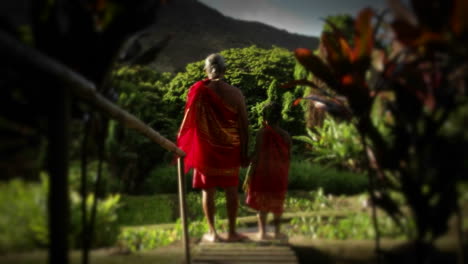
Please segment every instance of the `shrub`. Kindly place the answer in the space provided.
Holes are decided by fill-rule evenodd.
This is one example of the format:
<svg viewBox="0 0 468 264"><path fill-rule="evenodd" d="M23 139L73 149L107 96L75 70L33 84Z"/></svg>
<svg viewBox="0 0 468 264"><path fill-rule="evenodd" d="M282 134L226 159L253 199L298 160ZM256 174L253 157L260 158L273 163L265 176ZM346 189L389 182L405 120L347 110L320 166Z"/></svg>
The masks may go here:
<svg viewBox="0 0 468 264"><path fill-rule="evenodd" d="M294 136L293 139L306 143L311 147L308 155L313 162L321 164L327 167L332 167L344 169L349 169L355 171L362 171L361 167L364 162L363 148L359 138L359 135L355 127L351 124L343 122L339 123L328 116L324 121L324 122L322 127L315 127L315 131L309 130L308 128L308 135Z"/></svg>
<svg viewBox="0 0 468 264"><path fill-rule="evenodd" d="M25 182L19 179L15 179L8 182L1 182L0 185L0 216L0 253L11 251L26 250L34 248L40 245L45 246L48 236L47 230L46 207L46 194L44 186L36 183ZM41 175L42 179L45 176Z"/></svg>
<svg viewBox="0 0 468 264"><path fill-rule="evenodd" d="M319 216L313 217L296 217L291 220L291 229L288 230L290 234L309 236L313 238L332 239L371 239L375 237L375 231L373 227L371 216L367 213L363 212L359 212L345 217L338 217L340 218ZM402 225L403 229L398 226L388 215L385 214L379 217L379 229L381 236L386 238L401 239L408 238L407 233L415 230L414 223L407 220L402 221Z"/></svg>
<svg viewBox="0 0 468 264"><path fill-rule="evenodd" d="M41 183L36 183L26 182L17 179L0 183L0 209L2 213L0 216L0 252L26 250L40 247L44 247L48 245L47 199L48 181L48 177L45 173L41 173ZM97 247L113 245L118 234L118 230L116 210L118 206L119 199L118 195L112 195L100 200L98 204L95 225L95 233L92 246ZM70 239L72 247L76 247L80 245L81 230L81 198L76 191L70 191ZM91 194L87 198L88 215L90 217L91 205L95 195Z"/></svg>
<svg viewBox="0 0 468 264"><path fill-rule="evenodd" d="M178 123L176 120L178 116L172 113L173 109L178 110L183 107L163 99L163 97L166 92L166 87L172 78L172 74L168 73L159 73L147 67L139 67L141 66L129 67L125 66L117 69L113 74L113 83L119 93L118 104L124 109L130 112L165 137L172 140L175 139ZM159 163L166 162L170 157L165 149L158 146L149 139L137 133L136 131L130 130L114 121L111 121L109 125L109 131L106 144L109 151L108 160L110 170L112 175L123 182L124 192L131 193L137 193L143 185L144 180L151 170Z"/></svg>
<svg viewBox="0 0 468 264"><path fill-rule="evenodd" d="M149 250L168 245L174 242L182 239L182 227L180 219L177 219L173 226L167 227L152 226L124 228L119 236L118 245L133 252ZM190 238L201 238L208 230L208 224L204 221L190 221L188 228ZM223 228L222 224L218 221L216 224L217 230L222 230Z"/></svg>
<svg viewBox="0 0 468 264"><path fill-rule="evenodd" d="M174 193L178 193L178 182L177 167L173 165L169 164L161 164L153 169L145 180L144 186L139 194L151 194ZM185 174L186 186L186 190L190 190L192 185L192 173Z"/></svg>
<svg viewBox="0 0 468 264"><path fill-rule="evenodd" d="M353 194L365 191L367 187L367 177L363 174L339 170L332 168L325 168L307 161L292 160L290 168L288 189L293 190L312 190L322 188L325 193L342 194Z"/></svg>
<svg viewBox="0 0 468 264"><path fill-rule="evenodd" d="M102 172L98 194L103 195L109 193L113 193L117 192L121 189L119 181L115 178L111 177L108 163L104 162L102 165ZM73 191L80 192L81 186L81 166L80 162L76 161L71 161L69 169L69 188ZM87 190L94 191L97 177L98 161L94 160L87 163Z"/></svg>
<svg viewBox="0 0 468 264"><path fill-rule="evenodd" d="M117 208L119 207L120 195L110 195L104 199L98 199L98 203L94 225L92 240L92 247L105 247L114 245L117 239L120 228L117 219ZM82 221L81 207L82 201L81 197L78 193L71 191L71 221L70 225L71 231L72 247L81 247ZM91 216L92 205L95 198L94 194L90 193L86 200L88 222Z"/></svg>
<svg viewBox="0 0 468 264"><path fill-rule="evenodd" d="M175 232L171 229L164 229L137 228L133 229L124 229L120 234L118 238L118 242L119 246L127 249L133 252L152 249L162 246L165 246L173 242L177 239Z"/></svg>
<svg viewBox="0 0 468 264"><path fill-rule="evenodd" d="M278 88L278 85L285 82L293 77L293 70L291 70L295 63L291 52L283 48L275 47L268 49L259 48L255 46L239 49L229 49L221 52L225 59L228 67L225 77L227 82L241 89L245 97L249 115L249 120L252 127L252 131L256 131L259 127L262 107L268 100L274 99L283 101L283 111L282 111L284 122L283 126L294 134L303 131L304 127L303 114L301 110L296 108L292 108L292 101L295 97L303 95L296 92ZM197 81L204 78L203 65L202 61L187 65L186 72L178 74L170 84L166 98L178 102L184 102L189 87Z"/></svg>
<svg viewBox="0 0 468 264"><path fill-rule="evenodd" d="M285 207L287 211L293 212L316 211L326 208L330 209L334 207L333 206L331 201L324 193L322 188L318 188L318 190L309 192L305 195L303 193L300 197L288 195L285 201Z"/></svg>
<svg viewBox="0 0 468 264"><path fill-rule="evenodd" d="M173 195L167 195L135 196L124 195L121 200L121 206L118 208L117 213L119 217L119 221L120 225L130 226L166 223L172 222L178 214L178 207L177 198Z"/></svg>

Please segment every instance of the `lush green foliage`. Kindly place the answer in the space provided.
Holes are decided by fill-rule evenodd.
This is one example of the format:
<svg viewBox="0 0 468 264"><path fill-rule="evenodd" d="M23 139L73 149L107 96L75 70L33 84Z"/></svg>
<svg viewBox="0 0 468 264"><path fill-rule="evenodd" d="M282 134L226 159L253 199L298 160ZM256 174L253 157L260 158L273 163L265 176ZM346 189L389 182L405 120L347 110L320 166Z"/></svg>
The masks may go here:
<svg viewBox="0 0 468 264"><path fill-rule="evenodd" d="M124 228L120 234L118 240L119 246L127 249L133 252L144 250L153 249L158 247L165 246L175 241L180 239L180 234L178 234L172 229L163 229L147 228L141 227L143 228Z"/></svg>
<svg viewBox="0 0 468 264"><path fill-rule="evenodd" d="M375 229L373 228L372 221L370 214L366 212L358 212L345 217L331 217L319 215L315 217L297 217L292 219L290 224L293 227L287 231L290 235L294 234L296 235L301 234L312 238L333 239L373 239L375 236ZM407 238L407 234L406 230L401 230L390 217L386 215L379 216L379 232L381 232L381 236L388 238L399 238L403 239ZM406 228L413 228L410 223L403 223Z"/></svg>
<svg viewBox="0 0 468 264"><path fill-rule="evenodd" d="M295 63L291 52L281 48L263 49L254 46L247 48L226 50L221 52L225 59L227 66L225 80L229 83L240 88L245 96L248 110L252 136L261 123L261 109L269 100L278 100L283 102L283 127L293 135L302 134L304 130L302 109L298 108L292 108L292 102L298 95L296 91L291 91L279 88L279 84L283 83L293 78L293 73L291 69ZM203 68L203 61L187 64L186 70L173 76L168 73L158 73L144 67L122 67L114 72L114 84L119 94L119 104L125 109L134 114L170 140L174 140L183 115L184 104L189 87L198 81L206 78ZM148 177L157 166L171 160L170 154L147 139L111 121L108 140L109 155L108 160L112 175L125 182L126 192L141 192L145 187L144 183ZM159 192L168 190L161 188Z"/></svg>
<svg viewBox="0 0 468 264"><path fill-rule="evenodd" d="M119 246L127 249L133 252L155 249L155 248L168 245L176 241L179 241L182 237L182 226L179 218L172 227L163 228L154 226L148 226L132 228L128 227L123 229L118 240ZM190 221L188 228L190 238L201 238L203 234L207 233L209 229L206 221L196 220L198 221ZM217 230L224 232L227 228L226 223L217 220L216 225Z"/></svg>
<svg viewBox="0 0 468 264"><path fill-rule="evenodd" d="M119 224L123 226L133 226L171 223L179 219L179 205L178 196L175 194L157 194L159 195L132 196L126 195L122 197L120 205L117 211ZM201 205L201 194L198 192L189 192L186 197L187 209L188 218L192 221L198 221L204 219L203 211ZM225 206L226 202L223 191L216 192L215 201L216 214L218 218L223 219L227 218L227 214ZM240 208L238 214L239 216L243 216L251 214L246 208Z"/></svg>
<svg viewBox="0 0 468 264"><path fill-rule="evenodd" d="M117 211L119 223L124 226L145 225L160 223L169 223L174 221L175 217L178 213L178 203L174 195L166 195L158 194L160 195L142 196L132 196L124 195L121 199L121 205Z"/></svg>
<svg viewBox="0 0 468 264"><path fill-rule="evenodd" d="M41 174L41 183L31 183L16 179L8 182L4 182L0 183L0 210L2 210L0 217L0 252L24 250L46 246L48 243L47 204L48 177L44 174ZM115 243L119 229L116 212L120 198L119 195L111 195L103 199L99 199L97 210L93 247L111 246ZM77 248L80 244L81 230L82 226L81 221L81 198L75 190L71 190L70 197L71 204L70 221L70 233L69 237L72 246ZM88 218L90 216L91 208L94 197L91 193L87 199Z"/></svg>
<svg viewBox="0 0 468 264"><path fill-rule="evenodd" d="M370 208L366 203L369 199L367 195L346 196L338 196L326 195L322 189L307 192L303 191L289 193L285 202L285 213L291 218L284 218L288 221L282 229L290 236L302 235L312 238L345 239L372 239L375 235L370 216ZM181 239L182 233L180 220L176 215L173 224L161 225L129 226L124 227L119 237L119 246L135 251L147 250L170 244ZM199 238L208 231L208 226L203 218L200 201L200 195L189 194L188 200L189 216L189 229L190 237L195 239ZM390 218L380 211L379 216L379 225L383 236L387 238L404 238L407 233L400 229ZM226 232L227 228L225 217L222 213L217 215L216 228L221 232ZM255 217L249 222L243 221L237 225L241 227L248 226L255 227L257 223ZM217 213L224 207L224 201L221 196L216 196ZM401 225L406 231L410 230L414 231L414 224L405 220ZM255 216L255 211L249 210L241 211L240 216ZM140 203L135 202L132 206L145 210L149 209L140 207ZM132 197L132 199L144 201L150 198L138 197ZM167 195L163 199L170 199Z"/></svg>
<svg viewBox="0 0 468 264"><path fill-rule="evenodd" d="M366 190L368 182L366 175L359 172L353 172L349 170L342 170L331 167L326 167L320 164L311 162L302 157L292 158L290 165L288 190L312 190L322 188L326 193L343 194L352 194L361 192ZM161 165L152 170L144 182L144 187L140 192L140 194L150 195L168 193L177 193L177 175L176 166L167 164L165 166ZM191 186L192 174L190 173L186 175L186 189L190 191L194 191ZM243 182L245 177L246 169L242 168L240 172L239 181ZM238 189L241 191L241 184Z"/></svg>
<svg viewBox="0 0 468 264"><path fill-rule="evenodd" d="M98 199L96 215L94 226L94 231L92 235L92 247L104 247L113 245L117 240L119 229L117 214L117 209L119 205L120 195L110 195L103 199ZM81 247L81 237L83 225L82 223L81 212L82 198L78 193L73 191L71 194L71 220L70 224L71 232L71 242L73 247ZM86 200L88 223L90 220L92 207L95 197L93 194L89 194Z"/></svg>
<svg viewBox="0 0 468 264"><path fill-rule="evenodd" d="M173 193L177 193L178 189L177 174L177 166L170 164L160 164L151 171L147 177L144 182L144 186L139 194L150 194ZM190 190L192 187L191 177L191 173L186 175L186 189Z"/></svg>
<svg viewBox="0 0 468 264"><path fill-rule="evenodd" d="M307 192L303 190L301 194L296 196L294 191L292 195L288 195L287 199L285 201L285 212L298 212L315 211L319 211L324 208L332 208L333 206L330 199L326 196L322 188L318 188L317 190Z"/></svg>
<svg viewBox="0 0 468 264"><path fill-rule="evenodd" d="M295 64L294 59L291 53L284 49L276 47L269 49L262 49L255 46L241 49L231 49L223 51L220 54L224 56L227 66L227 71L224 78L229 83L241 89L246 99L249 115L250 124L254 130L258 129L262 106L265 104L265 101L273 99L283 101L283 117L286 121L284 125L286 129L293 133L297 133L303 130L302 122L302 114L299 109L291 108L291 103L298 94L290 91L279 88L278 85L283 83L293 77L293 72L291 68ZM188 64L185 71L176 75L169 85L168 92L164 98L175 103L180 104L184 102L189 87L197 81L206 78L203 68L203 61ZM179 120L181 115L180 111Z"/></svg>
<svg viewBox="0 0 468 264"><path fill-rule="evenodd" d="M325 167L313 164L308 161L293 160L290 167L288 190L313 190L321 188L323 189L325 193L342 194L350 194L359 193L365 191L368 185L368 180L365 174L352 172L345 170L338 170L334 168L325 168Z"/></svg>
<svg viewBox="0 0 468 264"><path fill-rule="evenodd" d="M0 216L0 252L5 252L15 250L22 250L34 248L38 243L43 245L47 238L48 234L46 228L47 223L46 214L46 200L45 191L47 186L25 182L18 179L0 183L0 209L2 213Z"/></svg>
<svg viewBox="0 0 468 264"><path fill-rule="evenodd" d="M137 66L131 68L124 66L114 72L114 84L117 88L119 95L118 103L123 108L133 114L167 138L174 140L178 124L176 117L168 114L178 106L163 99L166 90L166 86L170 81L172 77L170 73L157 73L149 68ZM108 157L108 161L112 176L121 180L124 188L122 191L129 192L136 192L140 188L145 176L153 169L155 165L163 161L168 161L170 157L167 151L156 145L146 137L140 135L134 131L130 130L111 120L109 127L109 134L107 139Z"/></svg>
<svg viewBox="0 0 468 264"><path fill-rule="evenodd" d="M356 171L361 169L361 167L364 161L363 152L363 148L356 128L351 124L343 122L340 123L329 117L324 120L323 126L319 127L315 127L314 131L308 129L308 135L296 136L292 138L310 145L310 151L308 154L314 163L318 163L327 167L344 168Z"/></svg>
<svg viewBox="0 0 468 264"><path fill-rule="evenodd" d="M369 208L367 195L360 195L353 197L349 196L345 198L341 196L337 197L325 196L321 188L300 197L292 197L287 199L286 204L287 211L304 212L315 212L314 216L306 215L294 216L289 222L290 228L286 231L290 235L302 235L313 238L336 239L373 239L375 236L375 231L373 227L371 215ZM387 215L383 212L379 210L379 230L382 236L388 238L408 238L408 234L415 231L414 223L406 218L402 222L400 227ZM344 214L333 214L330 212L344 212ZM324 214L319 213L324 211Z"/></svg>

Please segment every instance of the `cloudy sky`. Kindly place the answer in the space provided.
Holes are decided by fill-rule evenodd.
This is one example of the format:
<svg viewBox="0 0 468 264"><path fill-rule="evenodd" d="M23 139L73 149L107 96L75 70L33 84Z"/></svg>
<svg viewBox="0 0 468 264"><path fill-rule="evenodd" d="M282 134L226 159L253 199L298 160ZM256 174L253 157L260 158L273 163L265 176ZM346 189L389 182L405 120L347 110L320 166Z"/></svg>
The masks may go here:
<svg viewBox="0 0 468 264"><path fill-rule="evenodd" d="M329 15L340 14L345 13L355 15L361 9L365 7L371 7L382 11L386 6L386 0L198 0L228 16L244 20L262 22L291 32L314 36L319 36L323 25L322 19Z"/></svg>

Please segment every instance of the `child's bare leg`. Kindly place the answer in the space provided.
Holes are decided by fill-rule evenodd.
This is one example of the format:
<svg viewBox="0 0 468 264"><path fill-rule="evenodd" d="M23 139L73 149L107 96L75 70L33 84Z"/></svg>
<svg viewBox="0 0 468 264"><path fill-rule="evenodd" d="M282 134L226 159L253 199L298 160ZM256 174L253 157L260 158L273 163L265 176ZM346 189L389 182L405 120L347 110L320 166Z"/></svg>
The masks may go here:
<svg viewBox="0 0 468 264"><path fill-rule="evenodd" d="M259 239L265 239L266 237L266 224L267 212L263 212L261 211L257 214L258 220L259 231L258 235Z"/></svg>
<svg viewBox="0 0 468 264"><path fill-rule="evenodd" d="M280 238L286 235L282 234L281 234L280 230L281 222L281 218L282 214L280 213L278 214L274 214L274 218L273 222L274 222L275 233L274 235L276 239Z"/></svg>

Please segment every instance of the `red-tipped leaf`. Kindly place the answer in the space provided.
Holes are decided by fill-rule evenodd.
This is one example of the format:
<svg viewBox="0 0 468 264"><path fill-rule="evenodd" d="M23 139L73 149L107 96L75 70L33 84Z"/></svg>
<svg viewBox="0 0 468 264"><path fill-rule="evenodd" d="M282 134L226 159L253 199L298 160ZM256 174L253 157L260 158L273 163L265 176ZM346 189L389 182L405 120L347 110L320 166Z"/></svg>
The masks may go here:
<svg viewBox="0 0 468 264"><path fill-rule="evenodd" d="M453 14L451 19L452 29L456 35L460 36L464 33L467 34L468 32L468 21L467 17L468 11L468 1L464 0L454 0L454 7Z"/></svg>
<svg viewBox="0 0 468 264"><path fill-rule="evenodd" d="M314 74L318 78L326 83L329 88L335 89L339 89L338 84L332 72L326 64L317 56L313 54L311 50L303 48L299 48L295 50L295 55L297 59L306 69Z"/></svg>
<svg viewBox="0 0 468 264"><path fill-rule="evenodd" d="M370 56L373 48L374 42L373 36L374 36L373 32L373 28L371 23L372 18L374 15L374 11L370 8L366 8L361 10L357 17L355 24L356 35L355 38L355 53L357 58L361 58L365 56Z"/></svg>
<svg viewBox="0 0 468 264"><path fill-rule="evenodd" d="M299 104L302 100L304 98L298 98L294 100L293 105L294 106L300 105Z"/></svg>
<svg viewBox="0 0 468 264"><path fill-rule="evenodd" d="M306 79L303 79L299 80L294 80L280 85L280 87L285 89L289 89L298 85L303 85L311 87L318 90L319 91L323 94L328 96L332 96L329 92L318 85L312 81Z"/></svg>

